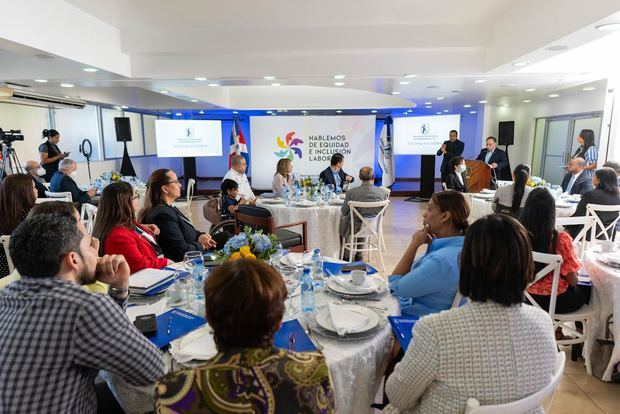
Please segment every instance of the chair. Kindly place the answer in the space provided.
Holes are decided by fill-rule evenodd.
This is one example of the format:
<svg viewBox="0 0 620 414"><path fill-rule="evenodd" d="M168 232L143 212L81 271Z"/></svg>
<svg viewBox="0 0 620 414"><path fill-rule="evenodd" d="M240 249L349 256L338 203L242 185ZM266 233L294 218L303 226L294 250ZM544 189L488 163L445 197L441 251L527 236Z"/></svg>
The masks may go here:
<svg viewBox="0 0 620 414"><path fill-rule="evenodd" d="M222 231L227 231L231 233L235 233L236 221L230 218L222 213L222 199L220 195L207 200L203 206L203 214L205 219L211 223L211 226L209 231L211 235L215 234Z"/></svg>
<svg viewBox="0 0 620 414"><path fill-rule="evenodd" d="M594 241L598 240L613 241L615 234L615 228L620 218L620 205L611 205L587 204L586 209L586 216L594 217L595 223L592 233L592 238L590 239ZM615 219L608 225L603 224L598 212L611 214L616 213Z"/></svg>
<svg viewBox="0 0 620 414"><path fill-rule="evenodd" d="M73 202L72 193L70 192L57 192L45 191L45 193L48 198L52 198L56 200L53 201L60 201Z"/></svg>
<svg viewBox="0 0 620 414"><path fill-rule="evenodd" d="M590 356L591 352L591 321L598 315L599 311L597 301L596 292L593 288L590 304L582 306L581 308L574 312L562 314L556 314L555 311L560 275L560 268L563 261L562 257L558 255L533 252L533 262L546 265L536 273L534 281L528 285L528 288L551 272L553 272L553 278L551 294L548 313L553 321L554 327L554 331L558 328L569 331L573 338L557 340L557 345L571 345L583 343L583 355L585 362L587 374L592 375L592 369ZM541 308L526 289L524 293L526 297L532 305ZM582 322L583 326L583 332L580 332L575 328L566 323Z"/></svg>
<svg viewBox="0 0 620 414"><path fill-rule="evenodd" d="M266 234L274 234L284 249L288 249L293 252L305 252L307 243L307 221L298 222L275 226L271 212L267 209L262 207L247 205L241 205L235 212L235 216L236 226L235 231L237 234L246 226L262 230ZM302 234L297 233L286 229L294 226L302 226Z"/></svg>
<svg viewBox="0 0 620 414"><path fill-rule="evenodd" d="M568 226L577 225L583 226L581 230L573 239L573 245L580 259L583 260L585 255L585 251L588 243L588 232L594 232L594 229L596 221L593 216L579 216L575 217L562 217L556 218L556 225L560 225L564 227Z"/></svg>
<svg viewBox="0 0 620 414"><path fill-rule="evenodd" d="M444 182L441 183L442 187L442 190L445 191L449 190L446 183Z"/></svg>
<svg viewBox="0 0 620 414"><path fill-rule="evenodd" d="M10 275L14 270L14 265L10 256L9 251L10 236L0 236L0 244L4 250L7 262L8 263L9 273Z"/></svg>
<svg viewBox="0 0 620 414"><path fill-rule="evenodd" d="M341 246L341 260L344 256L345 249L349 251L349 262L352 262L356 252L372 252L377 251L380 259L382 272L385 268L381 247L383 243L383 218L390 201L388 200L373 202L349 201L348 203L350 210L350 234L349 239L343 238ZM362 213L359 209L379 209L377 213L371 217L364 217ZM355 229L356 221L362 225L356 233Z"/></svg>
<svg viewBox="0 0 620 414"><path fill-rule="evenodd" d="M550 398L549 405L550 406L557 387L562 377L564 371L566 360L565 352L558 352L556 359L556 365L550 383L540 390L528 396L518 400L503 404L489 405L481 405L477 399L473 398L468 399L465 414L521 414L537 408L541 406L545 399Z"/></svg>
<svg viewBox="0 0 620 414"><path fill-rule="evenodd" d="M84 203L81 207L81 219L83 223L86 228L89 235L92 235L92 233L98 210L96 206L88 203Z"/></svg>
<svg viewBox="0 0 620 414"><path fill-rule="evenodd" d="M188 181L186 195L186 201L176 202L172 205L182 210L184 210L185 214L190 221L192 221L191 204L193 197L196 180L191 177Z"/></svg>

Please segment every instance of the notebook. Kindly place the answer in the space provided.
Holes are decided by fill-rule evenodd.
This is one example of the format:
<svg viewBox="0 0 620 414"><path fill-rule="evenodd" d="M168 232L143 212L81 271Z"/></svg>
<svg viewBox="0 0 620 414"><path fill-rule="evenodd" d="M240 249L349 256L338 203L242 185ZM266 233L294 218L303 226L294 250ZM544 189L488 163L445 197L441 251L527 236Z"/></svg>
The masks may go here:
<svg viewBox="0 0 620 414"><path fill-rule="evenodd" d="M324 261L323 264L323 269L326 274L331 276L334 275L342 274L342 267L346 265L365 264L367 274L370 275L377 273L377 269L366 263L362 261L360 261L349 263L335 263ZM343 272L346 274L347 272Z"/></svg>
<svg viewBox="0 0 620 414"><path fill-rule="evenodd" d="M394 335L399 342L403 351L406 351L412 338L412 331L413 327L419 318L414 316L388 316L388 319L391 325Z"/></svg>
<svg viewBox="0 0 620 414"><path fill-rule="evenodd" d="M164 269L160 270L147 268L139 271L131 275L129 279L129 286L131 293L144 295L152 290L170 282L173 279L174 271Z"/></svg>
<svg viewBox="0 0 620 414"><path fill-rule="evenodd" d="M149 338L157 347L162 348L169 344L172 341L183 336L205 324L206 320L201 317L177 308L174 308L156 317L157 323L157 334L154 336ZM167 332L170 327L170 333Z"/></svg>

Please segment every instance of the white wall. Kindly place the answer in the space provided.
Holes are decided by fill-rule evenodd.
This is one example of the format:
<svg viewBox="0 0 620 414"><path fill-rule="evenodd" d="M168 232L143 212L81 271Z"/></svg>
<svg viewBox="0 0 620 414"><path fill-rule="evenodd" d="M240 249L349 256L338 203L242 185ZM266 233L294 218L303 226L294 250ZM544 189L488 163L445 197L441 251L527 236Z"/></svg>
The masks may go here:
<svg viewBox="0 0 620 414"><path fill-rule="evenodd" d="M601 89L541 100L508 107L504 107L492 105L485 105L483 133L481 138L480 147L484 146L484 139L489 136L498 136L498 123L502 121L515 121L515 145L509 147L509 155L511 168L520 163L532 163L534 144L535 124L536 118L591 112L603 111L605 102L605 89Z"/></svg>

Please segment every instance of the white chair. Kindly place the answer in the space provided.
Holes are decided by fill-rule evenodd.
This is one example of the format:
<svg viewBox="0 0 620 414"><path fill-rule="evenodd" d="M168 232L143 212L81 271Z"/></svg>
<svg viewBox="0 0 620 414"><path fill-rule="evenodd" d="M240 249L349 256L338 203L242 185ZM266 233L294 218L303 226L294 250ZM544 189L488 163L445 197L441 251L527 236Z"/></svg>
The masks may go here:
<svg viewBox="0 0 620 414"><path fill-rule="evenodd" d="M573 238L573 245L580 259L584 260L585 252L588 246L588 232L594 232L595 222L595 218L591 216L578 216L576 217L564 217L556 218L556 225L560 225L563 227L574 225L578 225L583 226L579 233Z"/></svg>
<svg viewBox="0 0 620 414"><path fill-rule="evenodd" d="M451 310L453 308L458 308L461 304L462 300L463 302L464 296L460 293L461 292L457 290L457 292L453 300L453 302L451 306Z"/></svg>
<svg viewBox="0 0 620 414"><path fill-rule="evenodd" d="M566 357L564 352L558 352L556 359L556 365L550 383L546 385L543 389L521 399L503 404L481 406L477 399L473 398L468 399L465 414L521 414L540 407L545 400L549 398L548 406L551 406L552 400L565 368Z"/></svg>
<svg viewBox="0 0 620 414"><path fill-rule="evenodd" d="M382 232L381 238L381 247L384 253L385 252L387 251L386 243L385 245L385 240ZM390 188L381 186L381 188L385 190L387 194L388 199L389 198L391 194L391 190ZM382 231L383 233L383 228L381 228L381 233Z"/></svg>
<svg viewBox="0 0 620 414"><path fill-rule="evenodd" d="M447 185L445 182L442 182L441 185L442 185L442 189L443 191L447 191L448 190Z"/></svg>
<svg viewBox="0 0 620 414"><path fill-rule="evenodd" d="M383 218L390 201L385 199L383 201L371 202L349 201L348 203L350 210L350 235L348 239L343 238L341 246L341 260L344 256L345 249L349 249L349 262L352 262L356 252L378 252L381 264L381 270L385 272L385 267L381 248L383 241ZM381 209L372 217L364 217L358 209L365 209L370 208ZM355 233L355 221L361 224L360 229Z"/></svg>
<svg viewBox="0 0 620 414"><path fill-rule="evenodd" d="M186 194L186 201L178 202L172 204L179 209L184 210L185 214L190 221L192 220L191 208L191 204L193 197L195 185L195 181L192 177L188 180L188 184Z"/></svg>
<svg viewBox="0 0 620 414"><path fill-rule="evenodd" d="M613 237L615 232L615 228L620 218L620 205L609 205L591 204L587 204L586 209L586 216L592 216L595 220L595 224L592 232L592 236L591 240L595 242L598 240L613 241ZM616 219L606 226L602 222L597 212L613 212L617 213ZM604 237L604 239L600 239L600 237Z"/></svg>
<svg viewBox="0 0 620 414"><path fill-rule="evenodd" d="M9 270L9 274L13 272L14 270L14 265L10 256L9 251L10 236L0 236L0 244L1 246L4 250Z"/></svg>
<svg viewBox="0 0 620 414"><path fill-rule="evenodd" d="M571 345L583 343L583 355L585 362L587 374L592 375L592 370L590 357L591 351L591 322L599 313L595 288L593 289L590 304L583 306L576 311L570 313L558 314L555 312L560 275L560 268L563 261L562 257L558 255L533 252L533 262L547 265L536 273L534 281L528 285L528 288L551 272L553 272L553 277L551 294L548 313L553 321L554 327L554 331L558 328L568 331L572 337L571 339L564 339L555 341L559 345ZM541 308L526 289L524 293L532 305ZM583 326L583 332L579 332L574 326L574 322L581 322Z"/></svg>
<svg viewBox="0 0 620 414"><path fill-rule="evenodd" d="M83 223L86 228L89 235L93 235L92 234L98 210L96 206L88 203L84 203L81 208L81 219Z"/></svg>
<svg viewBox="0 0 620 414"><path fill-rule="evenodd" d="M46 196L49 198L57 199L53 201L62 201L73 202L72 193L70 192L57 192L45 191Z"/></svg>

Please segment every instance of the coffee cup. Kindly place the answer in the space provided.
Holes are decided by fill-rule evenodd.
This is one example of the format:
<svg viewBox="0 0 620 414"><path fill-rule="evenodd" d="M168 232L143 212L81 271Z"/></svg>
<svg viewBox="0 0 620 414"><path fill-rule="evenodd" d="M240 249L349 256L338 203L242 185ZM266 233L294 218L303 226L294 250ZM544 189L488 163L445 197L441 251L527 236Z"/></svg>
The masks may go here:
<svg viewBox="0 0 620 414"><path fill-rule="evenodd" d="M362 270L353 270L351 273L351 277L353 285L359 286L363 285L367 274L366 271Z"/></svg>

